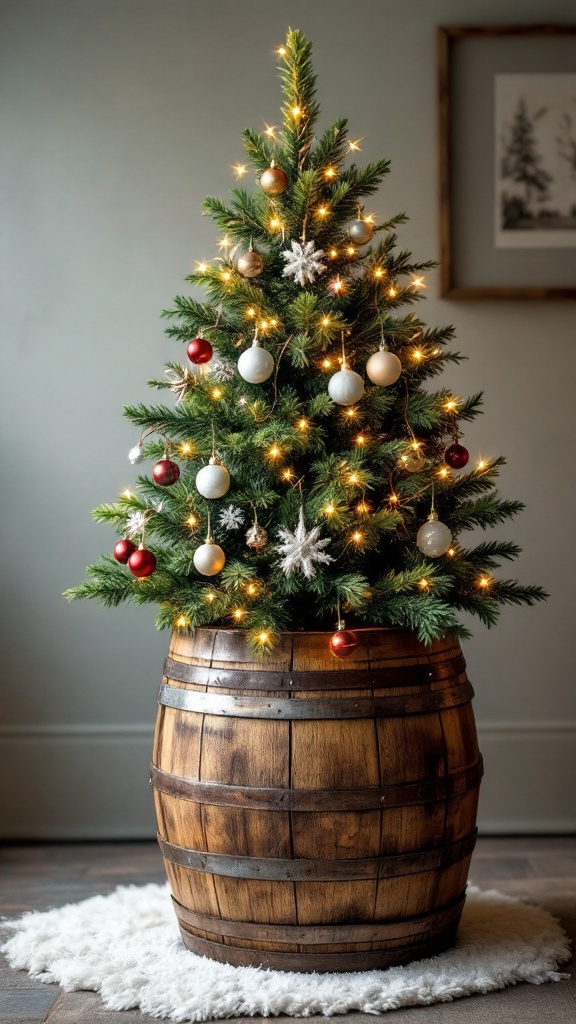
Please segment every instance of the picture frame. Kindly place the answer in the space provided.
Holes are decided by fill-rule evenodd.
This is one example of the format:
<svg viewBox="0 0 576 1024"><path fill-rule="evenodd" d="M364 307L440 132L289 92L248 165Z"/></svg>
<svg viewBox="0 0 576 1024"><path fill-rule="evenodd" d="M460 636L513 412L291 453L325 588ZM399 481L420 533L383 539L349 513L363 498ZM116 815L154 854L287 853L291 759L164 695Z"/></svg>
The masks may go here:
<svg viewBox="0 0 576 1024"><path fill-rule="evenodd" d="M518 25L491 26L447 25L438 27L440 290L440 296L451 299L576 299L576 24Z"/></svg>

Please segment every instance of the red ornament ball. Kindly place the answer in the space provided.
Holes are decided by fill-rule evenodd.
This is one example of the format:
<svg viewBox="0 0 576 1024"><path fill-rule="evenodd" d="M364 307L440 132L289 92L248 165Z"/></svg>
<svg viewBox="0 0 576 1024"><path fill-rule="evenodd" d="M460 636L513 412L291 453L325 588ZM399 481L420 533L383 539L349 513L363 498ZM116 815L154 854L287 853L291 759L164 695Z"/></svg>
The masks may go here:
<svg viewBox="0 0 576 1024"><path fill-rule="evenodd" d="M469 452L464 446L456 442L446 449L444 457L446 464L453 469L460 469L466 466L469 460Z"/></svg>
<svg viewBox="0 0 576 1024"><path fill-rule="evenodd" d="M191 340L187 346L187 355L191 362L195 364L201 364L209 362L212 358L213 354L213 348L209 341L201 337L198 337Z"/></svg>
<svg viewBox="0 0 576 1024"><path fill-rule="evenodd" d="M128 566L133 575L139 578L143 578L151 575L154 571L156 567L156 559L153 553L144 548L137 548L130 556L128 560Z"/></svg>
<svg viewBox="0 0 576 1024"><path fill-rule="evenodd" d="M180 471L179 466L168 458L164 458L155 465L152 472L154 480L158 485L165 486L173 485L180 478Z"/></svg>
<svg viewBox="0 0 576 1024"><path fill-rule="evenodd" d="M344 658L350 656L357 646L358 641L355 633L349 630L338 630L332 637L330 641L330 647L333 654L340 658Z"/></svg>
<svg viewBox="0 0 576 1024"><path fill-rule="evenodd" d="M136 551L136 545L128 538L122 539L115 545L113 553L115 559L122 564L127 564L128 560L132 553Z"/></svg>

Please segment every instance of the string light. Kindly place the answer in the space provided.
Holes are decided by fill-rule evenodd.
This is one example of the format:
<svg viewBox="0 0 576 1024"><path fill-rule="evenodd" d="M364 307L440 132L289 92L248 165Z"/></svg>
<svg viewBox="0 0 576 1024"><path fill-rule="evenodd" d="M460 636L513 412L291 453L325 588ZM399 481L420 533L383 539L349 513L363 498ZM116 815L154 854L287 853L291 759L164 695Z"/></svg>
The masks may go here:
<svg viewBox="0 0 576 1024"><path fill-rule="evenodd" d="M185 628L189 625L189 621L184 615L180 615L175 622L175 626L178 628Z"/></svg>
<svg viewBox="0 0 576 1024"><path fill-rule="evenodd" d="M348 144L349 148L348 147L348 152L357 152L361 150L359 144L362 140L362 138L358 139L353 141L349 140Z"/></svg>
<svg viewBox="0 0 576 1024"><path fill-rule="evenodd" d="M457 402L455 399L451 399L446 402L444 407L446 411L451 412L455 411L457 408Z"/></svg>
<svg viewBox="0 0 576 1024"><path fill-rule="evenodd" d="M394 504L398 502L399 500L398 496L394 493L390 495L389 494L388 501L393 504Z"/></svg>
<svg viewBox="0 0 576 1024"><path fill-rule="evenodd" d="M276 318L272 318L270 321L270 325L273 329L274 328L278 325L278 321Z"/></svg>
<svg viewBox="0 0 576 1024"><path fill-rule="evenodd" d="M133 497L131 491L127 488L121 492L121 496L122 496L127 499L129 499Z"/></svg>
<svg viewBox="0 0 576 1024"><path fill-rule="evenodd" d="M298 428L300 431L304 431L309 427L309 423L307 420L303 418L298 421Z"/></svg>
<svg viewBox="0 0 576 1024"><path fill-rule="evenodd" d="M329 504L324 507L324 513L329 516L335 513L336 510L333 504Z"/></svg>
<svg viewBox="0 0 576 1024"><path fill-rule="evenodd" d="M369 214L363 217L365 223L373 224L374 223L374 219L373 215Z"/></svg>
<svg viewBox="0 0 576 1024"><path fill-rule="evenodd" d="M382 267L377 267L374 272L374 276L379 279L383 277L385 275L385 271Z"/></svg>
<svg viewBox="0 0 576 1024"><path fill-rule="evenodd" d="M206 599L209 603L213 603L214 599L215 601L216 595L212 592L208 592L206 595Z"/></svg>
<svg viewBox="0 0 576 1024"><path fill-rule="evenodd" d="M331 362L329 359L325 358L322 362L322 364L323 368L327 369L331 367Z"/></svg>
<svg viewBox="0 0 576 1024"><path fill-rule="evenodd" d="M263 319L260 323L260 329L264 331L266 331L267 330L269 326L268 321L264 320Z"/></svg>
<svg viewBox="0 0 576 1024"><path fill-rule="evenodd" d="M418 586L423 590L427 590L431 587L429 581L424 578L423 578L418 581Z"/></svg>
<svg viewBox="0 0 576 1024"><path fill-rule="evenodd" d="M216 400L219 400L222 396L222 391L218 388L213 388L211 392L212 398Z"/></svg>
<svg viewBox="0 0 576 1024"><path fill-rule="evenodd" d="M332 248L329 252L329 257L333 259L337 257L338 256L338 252L336 249Z"/></svg>
<svg viewBox="0 0 576 1024"><path fill-rule="evenodd" d="M329 316L324 316L321 321L321 325L324 327L328 327L330 325L331 321Z"/></svg>
<svg viewBox="0 0 576 1024"><path fill-rule="evenodd" d="M238 620L242 619L245 614L246 614L245 610L240 608L236 608L233 613L235 619Z"/></svg>
<svg viewBox="0 0 576 1024"><path fill-rule="evenodd" d="M364 446L366 439L364 435L360 434L355 439L355 443L360 446Z"/></svg>
<svg viewBox="0 0 576 1024"><path fill-rule="evenodd" d="M369 504L365 501L361 501L356 507L356 511L361 515L367 515L370 510Z"/></svg>
<svg viewBox="0 0 576 1024"><path fill-rule="evenodd" d="M290 469L285 469L282 473L282 478L287 481L288 481L292 478L294 474L292 470Z"/></svg>
<svg viewBox="0 0 576 1024"><path fill-rule="evenodd" d="M258 588L256 584L252 582L253 583L249 583L246 587L246 592L249 596L253 596L257 594L258 590Z"/></svg>
<svg viewBox="0 0 576 1024"><path fill-rule="evenodd" d="M354 543L358 544L363 539L363 535L360 531L356 531L352 534L351 538Z"/></svg>
<svg viewBox="0 0 576 1024"><path fill-rule="evenodd" d="M192 443L188 441L183 441L179 446L179 451L183 456L187 456L192 454L194 450L194 447Z"/></svg>
<svg viewBox="0 0 576 1024"><path fill-rule="evenodd" d="M411 286L416 289L425 288L425 283L424 278L420 277L413 278Z"/></svg>
<svg viewBox="0 0 576 1024"><path fill-rule="evenodd" d="M269 125L265 123L265 129L264 134L272 138L276 138L275 137L276 126L269 126Z"/></svg>
<svg viewBox="0 0 576 1024"><path fill-rule="evenodd" d="M281 220L277 217L273 217L270 222L270 226L272 230L277 230L282 228L282 224Z"/></svg>
<svg viewBox="0 0 576 1024"><path fill-rule="evenodd" d="M268 451L269 458L276 459L281 456L281 450L278 446L274 445Z"/></svg>
<svg viewBox="0 0 576 1024"><path fill-rule="evenodd" d="M337 175L337 168L331 166L326 168L324 172L324 176L329 179L334 179Z"/></svg>
<svg viewBox="0 0 576 1024"><path fill-rule="evenodd" d="M226 282L230 281L232 274L229 270L223 270L221 274L221 278Z"/></svg>
<svg viewBox="0 0 576 1024"><path fill-rule="evenodd" d="M185 523L193 530L198 524L198 517L192 513L186 518Z"/></svg>
<svg viewBox="0 0 576 1024"><path fill-rule="evenodd" d="M258 637L260 643L264 644L268 641L269 637L269 633L265 631L261 631Z"/></svg>
<svg viewBox="0 0 576 1024"><path fill-rule="evenodd" d="M415 349L412 353L412 357L416 362L420 361L425 357L420 349Z"/></svg>
<svg viewBox="0 0 576 1024"><path fill-rule="evenodd" d="M323 206L319 208L318 207L317 214L318 216L323 218L329 215L329 211L327 207Z"/></svg>
<svg viewBox="0 0 576 1024"><path fill-rule="evenodd" d="M238 164L233 167L236 174L236 180L240 179L243 176L247 173L247 169L246 165L242 164Z"/></svg>
<svg viewBox="0 0 576 1024"><path fill-rule="evenodd" d="M388 290L388 295L391 299L395 297L397 293L397 289L391 286Z"/></svg>
<svg viewBox="0 0 576 1024"><path fill-rule="evenodd" d="M451 547L451 548L448 549L447 553L449 557L454 557L455 553L456 553L455 549Z"/></svg>
<svg viewBox="0 0 576 1024"><path fill-rule="evenodd" d="M254 318L256 315L256 311L253 307L249 307L246 312L246 315L250 318Z"/></svg>
<svg viewBox="0 0 576 1024"><path fill-rule="evenodd" d="M356 251L355 247L353 246L348 246L346 250L347 254L351 256L355 255Z"/></svg>
<svg viewBox="0 0 576 1024"><path fill-rule="evenodd" d="M484 576L480 578L478 582L478 586L482 588L487 588L490 584L490 580L486 577Z"/></svg>
<svg viewBox="0 0 576 1024"><path fill-rule="evenodd" d="M344 415L349 416L347 417L353 418L356 414L357 410L353 407L351 407L346 410L345 409Z"/></svg>
<svg viewBox="0 0 576 1024"><path fill-rule="evenodd" d="M439 469L438 474L439 477L444 479L448 477L449 475L449 469L445 466L444 466Z"/></svg>
<svg viewBox="0 0 576 1024"><path fill-rule="evenodd" d="M299 119L302 115L303 113L302 109L299 105L295 105L292 109L291 113L295 119Z"/></svg>
<svg viewBox="0 0 576 1024"><path fill-rule="evenodd" d="M336 295L342 294L345 290L345 285L343 280L339 277L329 282L328 287L331 292Z"/></svg>
<svg viewBox="0 0 576 1024"><path fill-rule="evenodd" d="M480 459L478 462L476 467L477 471L481 471L485 469L486 468L488 464L486 460Z"/></svg>
<svg viewBox="0 0 576 1024"><path fill-rule="evenodd" d="M201 261L200 262L196 261L197 272L202 274L206 272L208 268L208 266L205 262Z"/></svg>
<svg viewBox="0 0 576 1024"><path fill-rule="evenodd" d="M228 248L230 248L233 243L230 240L226 234L223 239L219 240L217 244L219 249L224 251L227 253Z"/></svg>
<svg viewBox="0 0 576 1024"><path fill-rule="evenodd" d="M351 473L349 477L349 483L356 485L359 481L359 477L357 473Z"/></svg>

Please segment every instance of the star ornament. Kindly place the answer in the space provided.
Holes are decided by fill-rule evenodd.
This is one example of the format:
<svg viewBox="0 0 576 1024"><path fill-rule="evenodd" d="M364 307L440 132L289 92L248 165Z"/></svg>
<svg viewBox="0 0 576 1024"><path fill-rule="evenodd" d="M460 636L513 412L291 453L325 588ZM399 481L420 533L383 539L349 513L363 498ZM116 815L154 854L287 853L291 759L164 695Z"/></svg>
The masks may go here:
<svg viewBox="0 0 576 1024"><path fill-rule="evenodd" d="M307 531L304 519L304 510L301 506L297 529L293 532L281 527L277 533L282 543L275 545L274 550L283 556L279 564L285 574L289 576L296 571L301 572L308 580L315 576L316 568L315 563L328 563L335 560L322 550L331 542L330 538L319 540L320 526L316 526L312 530Z"/></svg>
<svg viewBox="0 0 576 1024"><path fill-rule="evenodd" d="M303 288L307 282L312 283L317 275L325 271L327 267L320 261L324 254L324 250L316 250L314 241L309 241L302 245L293 239L291 243L291 250L285 250L281 254L286 263L282 273L286 277L293 275L295 280L298 280Z"/></svg>

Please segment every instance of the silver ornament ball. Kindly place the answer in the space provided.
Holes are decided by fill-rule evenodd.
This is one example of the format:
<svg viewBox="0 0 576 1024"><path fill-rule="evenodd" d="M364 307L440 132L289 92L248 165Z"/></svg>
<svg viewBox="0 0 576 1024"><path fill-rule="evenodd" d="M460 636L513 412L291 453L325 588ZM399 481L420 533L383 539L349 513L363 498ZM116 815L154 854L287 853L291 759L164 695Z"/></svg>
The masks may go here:
<svg viewBox="0 0 576 1024"><path fill-rule="evenodd" d="M366 372L371 382L379 386L384 387L388 386L396 382L402 371L402 365L398 357L393 353L385 349L381 349L370 356L366 364Z"/></svg>
<svg viewBox="0 0 576 1024"><path fill-rule="evenodd" d="M258 384L265 382L271 375L274 369L274 359L270 352L260 346L258 342L254 342L252 346L240 355L237 366L240 376L249 383Z"/></svg>
<svg viewBox="0 0 576 1024"><path fill-rule="evenodd" d="M262 272L264 268L264 261L261 255L253 250L249 251L240 255L237 260L237 270L242 276L248 279L258 277Z"/></svg>
<svg viewBox="0 0 576 1024"><path fill-rule="evenodd" d="M369 243L372 239L374 230L374 225L370 222L362 219L358 219L350 225L349 230L350 237L356 244L361 245Z"/></svg>
<svg viewBox="0 0 576 1024"><path fill-rule="evenodd" d="M416 541L418 547L422 553L428 557L437 558L446 553L452 542L452 537L450 529L444 524L438 520L437 515L433 514L426 523L423 524L418 531Z"/></svg>
<svg viewBox="0 0 576 1024"><path fill-rule="evenodd" d="M328 392L332 400L337 404L345 406L353 405L362 398L364 391L364 383L359 374L347 368L344 368L333 375L328 382Z"/></svg>
<svg viewBox="0 0 576 1024"><path fill-rule="evenodd" d="M129 462L133 465L143 462L143 451L141 446L142 445L138 444L129 450L128 456Z"/></svg>
<svg viewBox="0 0 576 1024"><path fill-rule="evenodd" d="M216 499L221 497L229 491L230 483L230 474L226 467L210 460L210 464L200 469L197 474L195 480L196 488L203 497L210 499Z"/></svg>
<svg viewBox="0 0 576 1024"><path fill-rule="evenodd" d="M226 560L225 554L222 548L218 545L214 543L212 538L211 538L196 549L193 558L194 565L196 569L201 575L208 576L213 576L220 572L224 567Z"/></svg>

